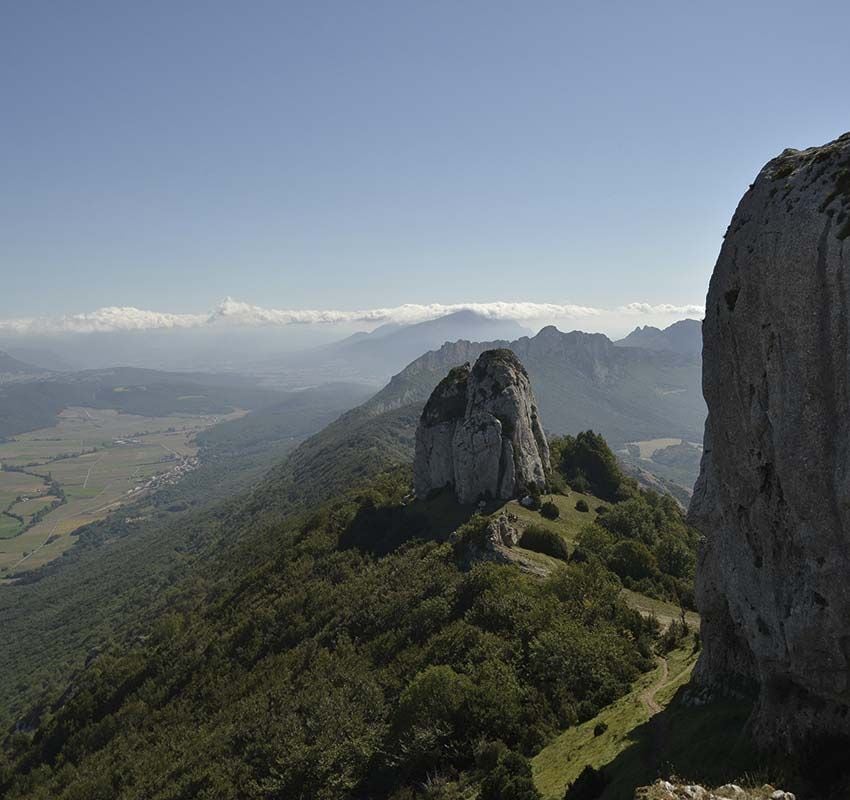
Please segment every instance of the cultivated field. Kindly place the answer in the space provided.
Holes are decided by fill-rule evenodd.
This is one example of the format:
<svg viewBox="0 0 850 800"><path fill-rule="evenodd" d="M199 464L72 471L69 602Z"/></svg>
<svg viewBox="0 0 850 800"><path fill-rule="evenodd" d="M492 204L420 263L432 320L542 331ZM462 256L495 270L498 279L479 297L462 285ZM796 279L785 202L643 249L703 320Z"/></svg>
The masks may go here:
<svg viewBox="0 0 850 800"><path fill-rule="evenodd" d="M0 516L0 577L39 566L57 557L74 543L74 530L102 517L128 500L135 499L164 482L176 479L193 467L197 449L193 441L197 432L230 417L176 415L152 418L118 413L112 410L69 408L61 414L56 426L17 436L14 440L0 444L0 511L6 512Z"/></svg>

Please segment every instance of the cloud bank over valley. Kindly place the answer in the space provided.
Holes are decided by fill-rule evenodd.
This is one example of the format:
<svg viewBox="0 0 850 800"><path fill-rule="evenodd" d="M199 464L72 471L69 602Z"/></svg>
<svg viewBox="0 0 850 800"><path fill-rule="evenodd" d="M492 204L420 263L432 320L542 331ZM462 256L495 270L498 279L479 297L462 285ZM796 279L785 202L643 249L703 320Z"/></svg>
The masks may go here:
<svg viewBox="0 0 850 800"><path fill-rule="evenodd" d="M0 335L24 337L145 331L192 330L231 328L284 328L292 326L360 326L366 329L389 323L414 324L461 311L471 311L490 319L513 320L539 328L546 324L567 324L587 330L618 333L640 324L668 324L678 318L703 318L704 307L696 304L682 305L663 303L632 302L612 309L567 303L512 302L508 301L416 304L411 303L390 307L356 310L326 309L273 309L242 302L228 297L208 313L174 313L142 309L130 306L108 306L91 311L53 316L0 318Z"/></svg>

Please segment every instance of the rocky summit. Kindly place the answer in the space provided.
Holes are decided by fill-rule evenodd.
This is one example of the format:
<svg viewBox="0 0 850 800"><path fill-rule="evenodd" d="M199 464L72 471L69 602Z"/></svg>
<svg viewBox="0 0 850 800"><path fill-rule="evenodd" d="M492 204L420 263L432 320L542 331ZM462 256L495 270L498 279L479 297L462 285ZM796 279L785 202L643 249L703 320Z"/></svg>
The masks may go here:
<svg viewBox="0 0 850 800"><path fill-rule="evenodd" d="M414 480L417 495L425 498L432 490L452 487L459 502L470 503L487 498L510 499L531 486L544 487L549 461L549 449L526 370L513 351L495 348L481 354L471 369L468 364L452 369L434 390L425 406L416 432Z"/></svg>
<svg viewBox="0 0 850 800"><path fill-rule="evenodd" d="M706 537L698 568L697 591L704 646L696 674L699 681L714 686L750 683L760 694L754 721L764 740L791 749L815 735L850 735L850 414L850 317L850 133L827 145L801 151L787 150L767 164L740 202L724 241L709 287L704 326L704 393L709 410L701 472L691 507L691 520Z"/></svg>

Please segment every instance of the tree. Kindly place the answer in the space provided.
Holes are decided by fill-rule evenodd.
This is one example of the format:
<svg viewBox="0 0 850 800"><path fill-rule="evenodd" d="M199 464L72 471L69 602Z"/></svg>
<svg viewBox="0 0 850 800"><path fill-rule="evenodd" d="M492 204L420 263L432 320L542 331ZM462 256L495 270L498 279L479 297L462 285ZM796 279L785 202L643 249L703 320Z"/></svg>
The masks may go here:
<svg viewBox="0 0 850 800"><path fill-rule="evenodd" d="M554 449L559 456L559 468L570 485L578 491L587 491L581 486L586 486L595 494L603 499L611 501L621 499L631 493L631 486L622 472L616 457L600 434L587 430L574 437L568 435L557 441Z"/></svg>
<svg viewBox="0 0 850 800"><path fill-rule="evenodd" d="M630 540L623 540L614 545L608 564L610 568L622 578L628 577L637 580L654 576L658 571L658 566L652 553L642 542Z"/></svg>
<svg viewBox="0 0 850 800"><path fill-rule="evenodd" d="M616 504L605 514L598 519L599 524L611 532L619 539L636 539L650 546L655 543L658 533L657 523L653 509L642 497L636 497Z"/></svg>
<svg viewBox="0 0 850 800"><path fill-rule="evenodd" d="M509 751L500 758L496 768L486 775L482 782L479 800L540 800L541 796L535 786L532 777L531 765L527 758L516 752Z"/></svg>

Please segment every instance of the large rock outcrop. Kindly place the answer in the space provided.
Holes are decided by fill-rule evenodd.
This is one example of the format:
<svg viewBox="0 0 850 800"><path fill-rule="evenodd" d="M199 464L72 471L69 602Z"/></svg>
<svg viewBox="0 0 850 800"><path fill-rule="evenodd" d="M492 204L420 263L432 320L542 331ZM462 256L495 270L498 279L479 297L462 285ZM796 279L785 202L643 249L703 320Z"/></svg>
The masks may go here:
<svg viewBox="0 0 850 800"><path fill-rule="evenodd" d="M417 429L414 468L414 483L417 494L423 498L432 490L452 486L459 503L471 503L483 498L511 498L532 485L543 487L549 463L549 450L526 371L514 353L504 348L482 352L472 369L468 364L452 369L434 390L425 406Z"/></svg>
<svg viewBox="0 0 850 800"><path fill-rule="evenodd" d="M763 740L792 749L812 735L850 733L850 404L850 133L831 144L802 151L787 150L767 164L740 202L724 241L710 284L704 325L703 388L709 411L701 472L691 507L691 520L706 536L697 576L697 600L702 615L703 649L696 676L702 683L725 686L741 681L758 688L759 698L754 722Z"/></svg>

